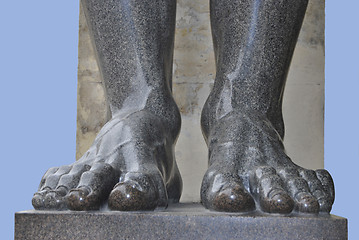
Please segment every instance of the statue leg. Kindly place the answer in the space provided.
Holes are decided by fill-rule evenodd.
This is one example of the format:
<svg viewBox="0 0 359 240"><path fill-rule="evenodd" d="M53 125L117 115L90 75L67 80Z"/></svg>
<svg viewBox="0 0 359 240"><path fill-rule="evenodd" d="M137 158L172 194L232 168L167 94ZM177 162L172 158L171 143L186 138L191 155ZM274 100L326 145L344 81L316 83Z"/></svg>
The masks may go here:
<svg viewBox="0 0 359 240"><path fill-rule="evenodd" d="M217 73L213 89L203 109L201 120L202 130L209 149L209 167L203 179L201 190L201 200L205 207L216 211L243 212L258 209L270 213L289 213L293 211L315 213L320 212L330 212L334 199L334 187L332 179L328 172L324 170L315 171L302 168L293 163L286 154L282 142L284 134L284 126L282 116L282 97L287 74L293 52L305 13L308 0L210 0L212 30L215 52Z"/></svg>
<svg viewBox="0 0 359 240"><path fill-rule="evenodd" d="M107 201L111 210L152 210L158 207L166 207L169 201L178 202L181 194L182 182L174 157L174 145L179 133L181 123L180 114L171 94L172 64L176 6L176 0L81 0L92 36L112 116L111 120L101 129L93 144L81 159L70 165L50 169L42 178L38 192L34 196L32 202L35 209L57 209L88 210L98 209Z"/></svg>

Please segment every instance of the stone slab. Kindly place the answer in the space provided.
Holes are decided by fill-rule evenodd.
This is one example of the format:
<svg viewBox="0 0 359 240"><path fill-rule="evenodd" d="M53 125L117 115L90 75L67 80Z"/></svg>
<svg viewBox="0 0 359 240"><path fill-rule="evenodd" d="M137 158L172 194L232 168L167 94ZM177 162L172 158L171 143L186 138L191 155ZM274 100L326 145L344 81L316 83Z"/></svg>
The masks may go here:
<svg viewBox="0 0 359 240"><path fill-rule="evenodd" d="M347 219L331 215L265 215L257 213L247 214L224 213L212 212L203 208L200 204L175 204L168 207L165 211L145 212L122 212L100 211L87 212L55 211L38 211L32 210L15 213L15 240L57 239L61 240L70 239L108 239L188 239L256 239L260 240L273 239L309 240L314 239L338 240L347 239Z"/></svg>

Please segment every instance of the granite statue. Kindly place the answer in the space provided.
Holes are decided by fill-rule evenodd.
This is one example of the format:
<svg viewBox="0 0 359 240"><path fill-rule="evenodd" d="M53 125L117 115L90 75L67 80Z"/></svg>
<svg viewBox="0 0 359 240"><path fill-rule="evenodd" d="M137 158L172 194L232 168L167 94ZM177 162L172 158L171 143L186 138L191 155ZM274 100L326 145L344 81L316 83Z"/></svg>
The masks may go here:
<svg viewBox="0 0 359 240"><path fill-rule="evenodd" d="M217 71L214 86L203 108L201 119L202 131L209 150L209 167L203 179L201 190L201 202L206 208L217 211L236 212L249 212L257 209L267 213L287 214L293 212L309 213L330 212L334 199L334 183L327 170L309 170L296 165L286 154L282 141L284 134L284 126L282 114L282 99L286 78L297 39L309 0L210 0L211 23ZM112 117L99 133L90 149L74 164L49 169L42 178L38 192L33 195L32 203L35 209L70 210L96 210L107 204L111 210L128 211L161 209L180 200L182 181L174 156L174 147L181 127L181 116L172 96L172 65L176 7L176 0L160 0L156 1L142 0L81 0L94 44Z"/></svg>

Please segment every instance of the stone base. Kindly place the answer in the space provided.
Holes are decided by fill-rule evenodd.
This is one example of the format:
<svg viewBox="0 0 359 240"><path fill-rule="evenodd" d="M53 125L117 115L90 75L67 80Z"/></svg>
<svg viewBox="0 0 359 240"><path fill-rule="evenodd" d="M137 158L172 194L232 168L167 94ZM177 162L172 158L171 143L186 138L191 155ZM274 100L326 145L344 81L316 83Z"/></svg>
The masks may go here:
<svg viewBox="0 0 359 240"><path fill-rule="evenodd" d="M347 219L331 215L291 215L287 216L277 215L265 215L257 213L242 215L241 214L212 212L203 208L200 204L177 204L169 206L165 211L145 212L122 212L100 211L86 212L56 211L38 211L32 210L15 213L15 240L34 239L57 239L61 240L68 239L94 239L98 240L123 239L195 239L256 239L260 240L269 239L289 239L294 240L327 239L347 239Z"/></svg>

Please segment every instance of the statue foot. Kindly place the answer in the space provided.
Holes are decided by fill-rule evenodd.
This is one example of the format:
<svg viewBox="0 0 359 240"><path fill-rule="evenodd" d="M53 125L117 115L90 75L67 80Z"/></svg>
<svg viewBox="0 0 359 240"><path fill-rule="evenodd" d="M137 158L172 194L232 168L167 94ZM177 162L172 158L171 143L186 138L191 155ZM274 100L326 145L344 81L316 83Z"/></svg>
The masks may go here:
<svg viewBox="0 0 359 240"><path fill-rule="evenodd" d="M281 138L270 121L264 116L256 112L235 113L231 112L211 125L207 131L207 141L209 149L209 167L203 179L201 190L201 202L207 208L218 211L235 212L246 212L258 209L268 213L274 213L287 214L293 211L304 213L330 212L334 199L334 185L330 174L325 170L309 170L295 165L285 153Z"/></svg>
<svg viewBox="0 0 359 240"><path fill-rule="evenodd" d="M59 210L63 209L80 210L97 210L107 201L111 210L152 210L158 207L166 207L169 201L178 202L181 194L182 182L173 154L174 142L175 137L168 130L164 121L150 112L142 110L123 117L114 117L102 128L93 144L81 159L70 165L49 169L42 178L38 192L33 195L32 203L35 209L46 209Z"/></svg>

